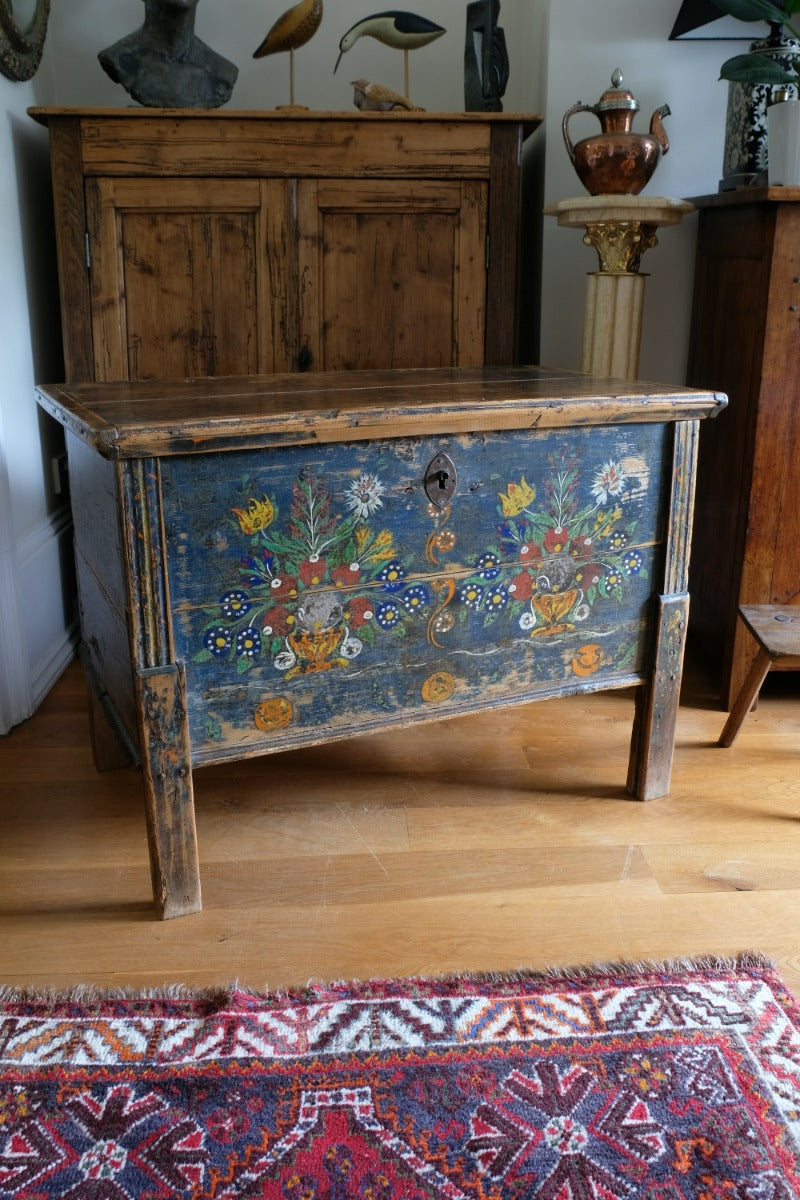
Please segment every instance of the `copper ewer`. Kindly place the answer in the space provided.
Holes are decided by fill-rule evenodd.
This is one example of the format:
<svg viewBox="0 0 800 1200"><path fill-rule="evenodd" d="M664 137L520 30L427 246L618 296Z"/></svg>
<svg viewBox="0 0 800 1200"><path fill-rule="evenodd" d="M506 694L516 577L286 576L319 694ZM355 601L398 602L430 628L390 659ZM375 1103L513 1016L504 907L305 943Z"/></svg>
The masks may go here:
<svg viewBox="0 0 800 1200"><path fill-rule="evenodd" d="M649 181L662 154L668 153L669 143L661 119L671 113L667 104L662 106L652 114L649 134L638 134L631 131L633 117L640 107L632 93L622 87L623 79L621 71L617 68L611 78L612 87L604 93L597 104L589 106L579 101L564 114L562 129L567 151L581 181L590 194L638 194ZM579 112L592 112L600 119L601 133L586 138L573 145L569 135L568 124L572 116Z"/></svg>

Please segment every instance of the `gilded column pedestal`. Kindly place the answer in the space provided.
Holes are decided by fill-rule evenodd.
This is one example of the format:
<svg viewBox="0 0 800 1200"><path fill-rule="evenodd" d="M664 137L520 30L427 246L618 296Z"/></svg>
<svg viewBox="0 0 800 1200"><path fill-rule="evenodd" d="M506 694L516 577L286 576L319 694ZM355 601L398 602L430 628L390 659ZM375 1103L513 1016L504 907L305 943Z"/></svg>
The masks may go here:
<svg viewBox="0 0 800 1200"><path fill-rule="evenodd" d="M570 228L585 228L583 241L597 250L600 271L588 273L581 370L592 375L632 379L637 378L641 333L645 276L639 273L642 257L646 250L657 244L656 229L660 227L678 224L693 207L689 202L665 198L619 195L588 196L577 198L568 198L546 208L544 213L556 216L559 225Z"/></svg>

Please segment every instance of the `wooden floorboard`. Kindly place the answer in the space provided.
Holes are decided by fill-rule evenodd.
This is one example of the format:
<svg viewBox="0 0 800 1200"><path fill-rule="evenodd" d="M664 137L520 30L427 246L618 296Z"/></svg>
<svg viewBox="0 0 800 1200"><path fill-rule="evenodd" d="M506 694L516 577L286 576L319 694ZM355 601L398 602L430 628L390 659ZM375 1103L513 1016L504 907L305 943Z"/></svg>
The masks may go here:
<svg viewBox="0 0 800 1200"><path fill-rule="evenodd" d="M301 985L310 980L549 967L759 951L773 960L787 983L800 997L800 676L770 675L756 713L749 714L736 744L726 751L715 744L726 718L715 699L711 677L690 661L679 716L671 795L643 805L623 792L633 706L632 692L565 698L196 771L195 792L205 910L193 916L159 923L152 911L140 777L133 768L98 775L92 764L83 678L72 663L34 717L0 740L0 984L48 989L87 984L139 987L240 983L255 988Z"/></svg>

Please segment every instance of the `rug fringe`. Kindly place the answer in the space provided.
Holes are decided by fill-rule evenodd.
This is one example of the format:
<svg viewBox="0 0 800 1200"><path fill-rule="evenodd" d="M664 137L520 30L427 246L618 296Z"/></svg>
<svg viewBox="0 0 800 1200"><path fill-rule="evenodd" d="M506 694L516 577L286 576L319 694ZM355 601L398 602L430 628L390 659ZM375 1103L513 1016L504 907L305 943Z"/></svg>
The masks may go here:
<svg viewBox="0 0 800 1200"><path fill-rule="evenodd" d="M0 1004L25 1003L71 1003L84 1005L112 1000L129 1001L187 1001L223 1005L235 994L267 999L283 999L295 996L310 997L317 993L357 988L369 991L371 986L386 988L394 983L407 985L451 987L488 984L498 985L553 980L579 981L600 976L641 976L653 973L683 973L748 969L775 970L775 963L759 951L745 950L729 956L707 955L657 960L615 961L541 968L521 968L490 972L445 973L437 975L326 981L313 977L304 987L259 990L234 980L229 983L197 988L190 985L177 983L144 989L82 984L63 989L55 988L38 989L0 986Z"/></svg>

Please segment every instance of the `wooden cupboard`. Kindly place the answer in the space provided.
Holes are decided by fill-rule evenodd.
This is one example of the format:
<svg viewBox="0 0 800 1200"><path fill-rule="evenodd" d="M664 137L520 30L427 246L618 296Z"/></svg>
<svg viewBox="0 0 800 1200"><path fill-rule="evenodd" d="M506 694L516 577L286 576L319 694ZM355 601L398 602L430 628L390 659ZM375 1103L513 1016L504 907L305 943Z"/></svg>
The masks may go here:
<svg viewBox="0 0 800 1200"><path fill-rule="evenodd" d="M743 683L755 649L737 617L738 605L800 604L800 238L800 188L741 189L694 200L700 211L688 377L689 385L714 388L729 394L729 407L719 420L701 430L690 581L692 634L721 666L721 700L729 708Z"/></svg>
<svg viewBox="0 0 800 1200"><path fill-rule="evenodd" d="M540 118L507 114L349 114L170 111L143 109L91 111L46 108L30 112L49 127L67 375L70 380L172 378L314 370L500 365L517 361L522 146Z"/></svg>

